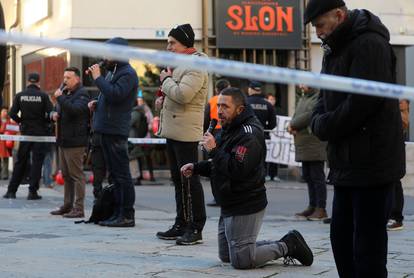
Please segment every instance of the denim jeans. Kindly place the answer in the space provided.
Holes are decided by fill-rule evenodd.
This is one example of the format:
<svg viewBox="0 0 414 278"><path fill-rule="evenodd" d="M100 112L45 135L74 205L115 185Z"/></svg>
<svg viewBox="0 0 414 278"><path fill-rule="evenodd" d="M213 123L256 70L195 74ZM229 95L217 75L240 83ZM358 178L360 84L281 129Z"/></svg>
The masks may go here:
<svg viewBox="0 0 414 278"><path fill-rule="evenodd" d="M114 192L115 198L116 212L119 216L123 216L129 219L135 218L134 217L135 189L134 188L130 172L129 163L127 141L127 137L118 135L101 134L102 149L104 154L107 169L115 187Z"/></svg>
<svg viewBox="0 0 414 278"><path fill-rule="evenodd" d="M326 208L327 191L325 178L324 167L324 161L303 161L302 163L303 179L307 182L308 188L309 200L309 204L311 207Z"/></svg>
<svg viewBox="0 0 414 278"><path fill-rule="evenodd" d="M261 227L265 209L254 214L225 217L221 216L219 220L218 235L219 257L223 262L230 262L233 267L237 269L249 269L261 266L269 261L277 259L287 254L287 247L285 243L277 241L260 241L256 242L257 237Z"/></svg>

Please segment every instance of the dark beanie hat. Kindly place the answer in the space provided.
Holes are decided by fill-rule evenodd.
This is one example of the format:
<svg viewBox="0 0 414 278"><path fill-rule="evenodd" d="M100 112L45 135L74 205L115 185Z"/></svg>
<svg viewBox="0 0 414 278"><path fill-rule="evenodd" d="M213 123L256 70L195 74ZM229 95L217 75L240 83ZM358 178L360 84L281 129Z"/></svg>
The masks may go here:
<svg viewBox="0 0 414 278"><path fill-rule="evenodd" d="M304 18L305 24L307 24L319 16L329 11L346 5L344 1L342 0L310 0L307 5L304 14Z"/></svg>
<svg viewBox="0 0 414 278"><path fill-rule="evenodd" d="M32 83L36 83L39 82L40 78L40 75L37 73L30 73L28 76L28 81Z"/></svg>
<svg viewBox="0 0 414 278"><path fill-rule="evenodd" d="M171 30L168 35L174 38L182 44L187 47L193 47L194 45L194 39L195 35L193 30L190 24L184 24L182 25L178 25Z"/></svg>
<svg viewBox="0 0 414 278"><path fill-rule="evenodd" d="M121 37L115 37L110 39L106 41L105 42L105 43L110 44L114 44L119 45L128 46L128 41L125 39Z"/></svg>

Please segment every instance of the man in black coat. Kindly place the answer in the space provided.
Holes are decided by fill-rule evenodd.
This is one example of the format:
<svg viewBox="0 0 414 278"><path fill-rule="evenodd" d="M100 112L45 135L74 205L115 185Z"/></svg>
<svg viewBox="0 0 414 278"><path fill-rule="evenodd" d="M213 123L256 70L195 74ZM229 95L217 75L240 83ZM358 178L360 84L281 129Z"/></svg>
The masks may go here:
<svg viewBox="0 0 414 278"><path fill-rule="evenodd" d="M281 257L288 257L299 260L303 265L310 266L313 261L313 254L298 231L291 231L279 241L263 241L255 243L259 232L267 203L266 190L264 184L265 169L264 164L266 149L263 128L255 116L244 95L238 88L227 88L220 93L217 104L219 121L222 127L222 133L217 142L213 135L207 132L204 136L202 142L203 148L209 153L209 159L198 163L185 164L181 169L182 174L187 177L196 174L210 177L212 189L214 195L221 207L218 236L219 246L219 257L224 262L230 262L234 268L241 269L254 268Z"/></svg>
<svg viewBox="0 0 414 278"><path fill-rule="evenodd" d="M83 160L88 142L89 130L89 108L88 110L89 95L80 82L80 70L74 67L65 68L64 75L64 82L63 88L58 89L54 94L57 100L56 112L52 116L53 120L57 122L57 144L59 148L59 161L64 180L64 204L58 209L50 213L53 215L61 215L67 218L79 218L84 217L84 209L85 189L86 179L83 170Z"/></svg>
<svg viewBox="0 0 414 278"><path fill-rule="evenodd" d="M9 113L10 117L19 124L21 134L35 136L49 136L49 115L53 107L49 99L48 95L40 90L40 76L36 73L31 73L28 77L28 85L26 89L16 95ZM39 188L39 182L41 175L41 171L45 155L47 151L47 142L21 142L17 154L17 159L14 164L12 176L8 188L7 193L2 197L7 198L16 198L16 192L25 175L26 167L30 160L30 154L32 154L32 164L30 170L30 178L29 193L27 197L28 200L34 200L41 199L37 192Z"/></svg>
<svg viewBox="0 0 414 278"><path fill-rule="evenodd" d="M328 179L334 186L334 194L331 229L331 242L339 277L387 277L387 235L386 226L390 211L393 184L405 175L405 154L398 100L322 90L313 114L311 126L313 133L323 141L328 141L328 157L330 168ZM317 36L322 40L325 51L322 72L328 74L372 80L392 83L395 82L395 57L389 42L389 32L377 17L366 10L348 10L342 0L310 0L305 11L305 23L311 22L315 28Z"/></svg>

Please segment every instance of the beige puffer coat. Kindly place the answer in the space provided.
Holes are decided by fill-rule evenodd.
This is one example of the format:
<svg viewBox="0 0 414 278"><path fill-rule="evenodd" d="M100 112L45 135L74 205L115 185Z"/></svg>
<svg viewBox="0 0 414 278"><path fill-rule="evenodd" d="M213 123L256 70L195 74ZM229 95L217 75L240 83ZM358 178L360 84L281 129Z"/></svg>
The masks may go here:
<svg viewBox="0 0 414 278"><path fill-rule="evenodd" d="M160 113L160 125L157 134L158 136L184 142L195 142L201 140L203 132L204 108L208 90L208 74L205 72L178 67L173 70L172 78L168 78L162 85L162 90L165 95L163 106ZM208 56L202 53L197 52L192 55L202 56Z"/></svg>

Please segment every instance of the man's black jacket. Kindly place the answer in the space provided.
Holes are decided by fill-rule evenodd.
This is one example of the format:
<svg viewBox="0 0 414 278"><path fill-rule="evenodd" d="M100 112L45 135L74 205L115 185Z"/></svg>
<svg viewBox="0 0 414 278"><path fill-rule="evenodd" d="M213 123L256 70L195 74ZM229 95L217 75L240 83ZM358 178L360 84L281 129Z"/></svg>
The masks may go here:
<svg viewBox="0 0 414 278"><path fill-rule="evenodd" d="M210 160L202 161L194 164L194 174L198 174L210 177L213 193L217 201L221 207L221 212L223 216L245 215L255 213L264 209L267 205L266 190L264 184L265 169L264 164L266 152L266 148L262 126L255 116L251 108L248 105L245 110L238 116L233 121L228 127L223 127L220 138L217 143L217 147L209 153Z"/></svg>
<svg viewBox="0 0 414 278"><path fill-rule="evenodd" d="M313 114L311 126L313 133L323 141L328 141L328 157L330 169L329 177L330 183L339 186L365 186L386 184L399 180L405 173L405 155L401 119L398 100L352 94L341 93L328 90L322 90ZM376 16L365 10L355 10L350 13L350 17L330 35L325 42L325 53L322 72L328 74L393 83L395 82L395 57L389 42L389 32Z"/></svg>
<svg viewBox="0 0 414 278"><path fill-rule="evenodd" d="M53 108L52 104L49 99L48 95L40 90L41 89L37 86L33 84L28 86L25 90L17 94L16 95L9 113L10 117L15 121L20 124L20 130L22 135L49 136L50 134L50 125L49 127L50 120L49 116ZM17 112L21 112L19 117Z"/></svg>
<svg viewBox="0 0 414 278"><path fill-rule="evenodd" d="M70 148L71 147L80 147L87 146L89 133L89 114L88 103L90 99L88 92L80 85L76 90L60 96L57 98L58 104L57 110L59 115L58 126L58 131L57 142L60 147Z"/></svg>

